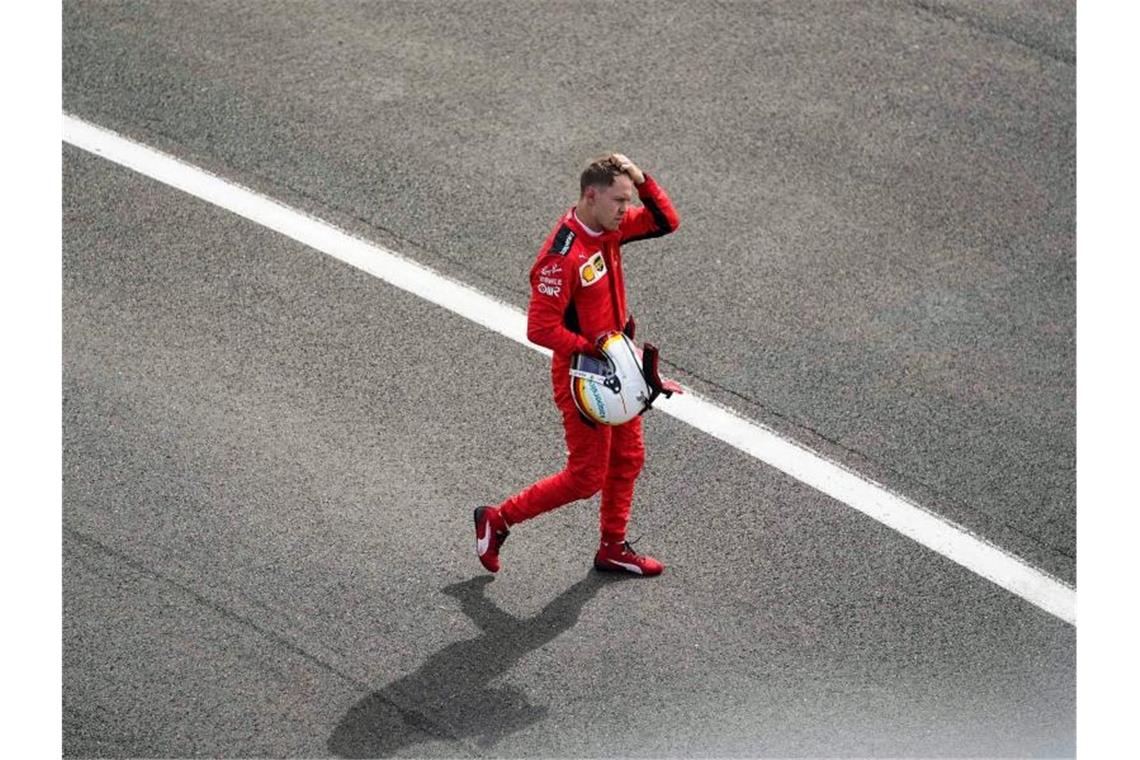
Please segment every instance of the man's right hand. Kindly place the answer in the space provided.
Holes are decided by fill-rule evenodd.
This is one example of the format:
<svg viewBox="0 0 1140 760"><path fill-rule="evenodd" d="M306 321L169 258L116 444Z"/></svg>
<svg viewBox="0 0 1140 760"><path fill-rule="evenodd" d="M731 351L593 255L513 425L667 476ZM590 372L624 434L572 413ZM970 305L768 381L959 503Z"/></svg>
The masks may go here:
<svg viewBox="0 0 1140 760"><path fill-rule="evenodd" d="M590 342L587 338L580 336L581 338L575 351L577 353L586 355L602 361L606 359L605 355L600 348L600 339L594 342Z"/></svg>
<svg viewBox="0 0 1140 760"><path fill-rule="evenodd" d="M603 333L596 338L591 347L588 353L593 357L602 361L607 361L606 353L602 350L602 346L608 336L608 333Z"/></svg>

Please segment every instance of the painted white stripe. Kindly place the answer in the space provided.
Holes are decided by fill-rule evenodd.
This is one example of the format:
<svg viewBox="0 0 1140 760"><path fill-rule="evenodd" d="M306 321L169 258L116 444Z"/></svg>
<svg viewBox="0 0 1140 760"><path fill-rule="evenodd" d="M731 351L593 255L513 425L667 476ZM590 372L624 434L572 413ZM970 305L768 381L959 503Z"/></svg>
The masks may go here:
<svg viewBox="0 0 1140 760"><path fill-rule="evenodd" d="M783 437L771 429L686 389L686 394L661 402L659 409L838 500L948 558L1061 619L1076 625L1076 590L983 539L813 451ZM516 308L376 244L351 235L323 221L160 152L67 114L63 118L64 141L242 216L351 265L527 347L550 356L551 352L526 340L525 315Z"/></svg>

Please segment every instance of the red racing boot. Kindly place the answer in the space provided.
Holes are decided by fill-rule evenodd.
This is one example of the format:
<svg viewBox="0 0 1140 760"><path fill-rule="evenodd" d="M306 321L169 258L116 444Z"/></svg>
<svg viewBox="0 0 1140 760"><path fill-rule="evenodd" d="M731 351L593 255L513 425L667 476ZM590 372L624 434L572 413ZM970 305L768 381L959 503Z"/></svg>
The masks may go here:
<svg viewBox="0 0 1140 760"><path fill-rule="evenodd" d="M500 567L499 558L499 549L509 534L508 526L496 507L483 506L474 509L474 516L476 539L476 552L479 559L485 568L491 572L498 572Z"/></svg>
<svg viewBox="0 0 1140 760"><path fill-rule="evenodd" d="M644 555L640 555L635 552L627 540L620 543L607 543L603 541L600 546L594 560L594 567L601 571L610 571L625 572L645 576L652 576L659 575L664 569L664 565L654 558Z"/></svg>

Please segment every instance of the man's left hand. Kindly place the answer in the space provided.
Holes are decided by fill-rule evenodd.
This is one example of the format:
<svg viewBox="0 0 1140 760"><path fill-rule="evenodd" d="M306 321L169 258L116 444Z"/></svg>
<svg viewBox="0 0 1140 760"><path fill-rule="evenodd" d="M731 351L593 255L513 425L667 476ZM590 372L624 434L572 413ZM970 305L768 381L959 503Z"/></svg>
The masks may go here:
<svg viewBox="0 0 1140 760"><path fill-rule="evenodd" d="M628 175L635 185L639 185L643 183L645 179L644 173L627 157L623 154L618 153L614 153L612 157L619 162L621 170Z"/></svg>

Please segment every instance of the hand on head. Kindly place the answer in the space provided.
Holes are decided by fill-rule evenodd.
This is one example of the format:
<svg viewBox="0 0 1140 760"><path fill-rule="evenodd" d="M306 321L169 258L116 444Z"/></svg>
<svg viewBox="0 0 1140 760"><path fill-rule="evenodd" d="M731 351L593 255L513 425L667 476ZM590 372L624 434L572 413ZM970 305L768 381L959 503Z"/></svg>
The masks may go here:
<svg viewBox="0 0 1140 760"><path fill-rule="evenodd" d="M622 171L626 173L635 184L639 185L643 183L645 178L643 173L628 157L623 154L614 152L611 157L619 163Z"/></svg>

